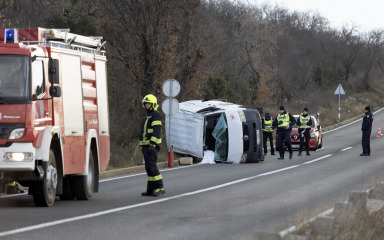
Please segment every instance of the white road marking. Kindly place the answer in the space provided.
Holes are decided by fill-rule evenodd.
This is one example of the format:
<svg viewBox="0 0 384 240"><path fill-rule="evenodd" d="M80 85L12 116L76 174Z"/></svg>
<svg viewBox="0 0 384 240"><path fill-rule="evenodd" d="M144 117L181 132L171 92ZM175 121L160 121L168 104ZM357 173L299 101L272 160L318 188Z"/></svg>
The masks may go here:
<svg viewBox="0 0 384 240"><path fill-rule="evenodd" d="M348 147L343 149L340 151L345 151L353 148L354 147Z"/></svg>
<svg viewBox="0 0 384 240"><path fill-rule="evenodd" d="M286 235L295 231L303 227L307 222L303 223L302 223L296 226L292 226L284 230L279 232L279 235L282 237L286 236ZM332 208L327 210L322 213L321 212L318 216L326 216L332 213L334 209L335 208ZM316 218L317 216L313 217L314 218L309 219L309 222L313 222Z"/></svg>
<svg viewBox="0 0 384 240"><path fill-rule="evenodd" d="M8 195L0 196L0 198L9 198L17 196L26 195L29 193L16 193L18 194L14 194Z"/></svg>
<svg viewBox="0 0 384 240"><path fill-rule="evenodd" d="M322 157L309 161L302 163L302 165L310 164L324 159L329 157L333 155L331 154L327 154L329 155L326 155Z"/></svg>
<svg viewBox="0 0 384 240"><path fill-rule="evenodd" d="M146 175L146 172L142 172L144 173L132 174L124 176L117 177L104 179L99 181L100 182L106 182L116 180L127 178L133 177L135 176ZM170 171L173 170L186 168L191 167L197 166L200 164L195 164L193 165L185 166L174 168L164 169L160 169L160 172Z"/></svg>
<svg viewBox="0 0 384 240"><path fill-rule="evenodd" d="M222 188L233 185L239 183L247 181L264 176L270 175L281 172L291 169L299 167L301 165L296 165L280 169L273 171L253 176L222 184L207 188L191 192L168 197L142 203L121 207L89 214L82 215L80 216L63 219L45 223L38 224L26 227L16 229L2 232L0 232L0 237L12 235L16 234L30 231L49 227L62 224L96 217L117 212L135 208L167 201L193 195L210 191Z"/></svg>

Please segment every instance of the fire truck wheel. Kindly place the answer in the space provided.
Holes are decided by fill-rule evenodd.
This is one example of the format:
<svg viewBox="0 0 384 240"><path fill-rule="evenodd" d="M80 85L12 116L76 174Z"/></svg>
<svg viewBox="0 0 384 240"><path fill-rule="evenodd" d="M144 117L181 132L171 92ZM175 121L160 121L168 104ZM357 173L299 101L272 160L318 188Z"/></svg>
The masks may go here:
<svg viewBox="0 0 384 240"><path fill-rule="evenodd" d="M60 200L73 200L75 197L72 190L72 179L69 177L65 177L63 180L63 193L64 194L60 195Z"/></svg>
<svg viewBox="0 0 384 240"><path fill-rule="evenodd" d="M91 199L94 190L95 180L95 167L94 162L93 151L90 151L90 154L88 168L88 175L82 176L75 176L73 180L73 188L74 196L75 196L77 200L87 200Z"/></svg>
<svg viewBox="0 0 384 240"><path fill-rule="evenodd" d="M35 205L40 207L43 206L48 207L53 205L55 200L56 194L57 180L58 178L56 166L56 159L53 151L51 148L49 155L49 159L46 172L45 171L43 181L39 181L32 185L32 193L35 204Z"/></svg>

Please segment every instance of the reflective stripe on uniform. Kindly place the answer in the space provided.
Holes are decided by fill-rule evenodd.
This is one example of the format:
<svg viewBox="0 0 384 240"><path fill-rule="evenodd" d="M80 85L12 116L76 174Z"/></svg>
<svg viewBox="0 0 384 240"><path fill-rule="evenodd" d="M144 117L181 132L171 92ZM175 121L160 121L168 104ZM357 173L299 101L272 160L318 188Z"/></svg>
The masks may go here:
<svg viewBox="0 0 384 240"><path fill-rule="evenodd" d="M142 141L139 143L144 142L148 142L146 137L147 131L147 125L149 118L147 118L144 125L143 134L143 141Z"/></svg>
<svg viewBox="0 0 384 240"><path fill-rule="evenodd" d="M148 181L157 181L162 180L162 176L160 175L156 175L158 176L152 176L154 177L148 176Z"/></svg>
<svg viewBox="0 0 384 240"><path fill-rule="evenodd" d="M145 141L140 141L139 145L149 145L149 140Z"/></svg>
<svg viewBox="0 0 384 240"><path fill-rule="evenodd" d="M160 125L162 125L161 121L157 120L158 121L153 121L151 124L151 126Z"/></svg>
<svg viewBox="0 0 384 240"><path fill-rule="evenodd" d="M152 136L150 140L151 141L155 142L157 144L161 144L161 139L155 138L157 137Z"/></svg>
<svg viewBox="0 0 384 240"><path fill-rule="evenodd" d="M153 129L148 129L147 132L149 133L153 133Z"/></svg>

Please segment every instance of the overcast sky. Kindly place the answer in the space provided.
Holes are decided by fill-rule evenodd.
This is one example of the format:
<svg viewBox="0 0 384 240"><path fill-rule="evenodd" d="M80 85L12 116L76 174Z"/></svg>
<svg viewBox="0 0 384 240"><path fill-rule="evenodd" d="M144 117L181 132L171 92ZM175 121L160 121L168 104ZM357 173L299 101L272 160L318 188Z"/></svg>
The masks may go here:
<svg viewBox="0 0 384 240"><path fill-rule="evenodd" d="M277 5L280 7L285 8L291 11L297 10L303 12L311 11L313 12L317 11L322 16L329 20L331 27L340 29L342 26L351 25L359 26L360 30L364 31L379 30L384 30L384 0L242 0L257 6L267 3L273 6Z"/></svg>

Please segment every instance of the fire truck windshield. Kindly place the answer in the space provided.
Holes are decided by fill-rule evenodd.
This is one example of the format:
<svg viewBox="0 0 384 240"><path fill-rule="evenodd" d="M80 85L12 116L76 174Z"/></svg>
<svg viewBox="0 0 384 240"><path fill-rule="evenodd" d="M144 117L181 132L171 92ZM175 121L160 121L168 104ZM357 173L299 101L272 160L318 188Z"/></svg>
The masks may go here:
<svg viewBox="0 0 384 240"><path fill-rule="evenodd" d="M25 103L30 101L29 80L29 71L30 67L29 60L28 56L18 55L0 55L0 104L9 104L11 103L16 104Z"/></svg>

